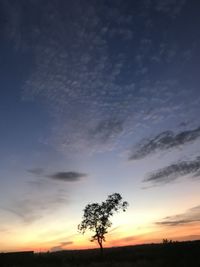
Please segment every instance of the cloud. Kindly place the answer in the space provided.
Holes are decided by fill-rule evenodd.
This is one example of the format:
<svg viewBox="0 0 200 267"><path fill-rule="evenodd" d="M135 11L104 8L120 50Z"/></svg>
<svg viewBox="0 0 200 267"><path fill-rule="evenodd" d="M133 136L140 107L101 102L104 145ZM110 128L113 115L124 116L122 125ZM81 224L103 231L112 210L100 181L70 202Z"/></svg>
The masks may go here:
<svg viewBox="0 0 200 267"><path fill-rule="evenodd" d="M137 135L137 128L147 128L151 122L155 124L163 119L167 120L178 108L182 111L176 113L176 118L184 118L185 110L177 104L176 99L184 103L182 95L183 90L179 83L179 76L176 75L177 65L180 60L180 55L183 51L182 42L168 38L168 32L162 30L163 20L161 15L154 19L151 11L156 8L160 12L169 12L183 5L175 1L165 1L164 5L157 1L141 1L141 5L136 5L129 1L125 4L121 2L112 1L110 6L101 1L97 2L87 1L64 1L58 4L56 0L43 4L38 1L31 1L31 5L25 6L20 3L22 16L22 23L18 23L27 27L18 30L26 42L31 44L31 51L34 56L34 65L23 87L23 100L27 99L44 103L53 119L48 136L44 137L45 144L67 153L84 151L88 152L110 150L118 143L122 129L129 135ZM187 110L191 113L195 108L191 91L187 90ZM151 28L156 28L157 24L161 27L156 34L154 30L150 36ZM160 77L158 73L166 73L166 78ZM144 30L142 36L138 31L139 27ZM194 51L191 51L191 58L193 58ZM30 17L29 23L24 19ZM185 69L181 61L181 69ZM148 115L149 109L154 110ZM174 79L176 83L169 83ZM190 37L186 34L186 40Z"/></svg>
<svg viewBox="0 0 200 267"><path fill-rule="evenodd" d="M200 176L200 171L196 172L193 176L195 178L199 178Z"/></svg>
<svg viewBox="0 0 200 267"><path fill-rule="evenodd" d="M172 0L173 1L169 0L162 1L156 0L155 3L155 10L159 12L161 12L168 15L173 18L174 18L181 14L180 13L186 2L186 0L178 0L180 1Z"/></svg>
<svg viewBox="0 0 200 267"><path fill-rule="evenodd" d="M12 207L5 207L4 210L9 212L15 215L21 219L25 224L30 224L40 219L50 212L54 211L54 210L59 208L62 204L66 204L67 202L67 198L66 200L65 196L55 194L51 196L43 196L43 200L39 195L38 199L31 198L27 198L20 200L16 200L14 204L13 202L10 206Z"/></svg>
<svg viewBox="0 0 200 267"><path fill-rule="evenodd" d="M80 180L80 178L85 177L88 175L84 173L81 173L72 171L70 172L57 172L53 174L48 175L47 177L51 178L51 179L64 181L69 182L75 182Z"/></svg>
<svg viewBox="0 0 200 267"><path fill-rule="evenodd" d="M50 251L52 252L61 251L59 250L64 250L66 246L72 245L74 243L71 241L67 241L69 242L62 242L58 245L51 248Z"/></svg>
<svg viewBox="0 0 200 267"><path fill-rule="evenodd" d="M43 168L35 168L27 170L29 173L36 175L42 175L44 172Z"/></svg>
<svg viewBox="0 0 200 267"><path fill-rule="evenodd" d="M183 225L196 222L200 222L200 205L198 206L196 206L188 210L184 213L172 216L167 217L165 218L161 221L156 222L157 225L170 226L174 226Z"/></svg>
<svg viewBox="0 0 200 267"><path fill-rule="evenodd" d="M20 218L25 222L29 222L32 221L34 216L27 216L22 213L24 212L20 212L22 211L14 208L16 207L12 208L14 207L9 208L11 207L0 207L1 210L8 212L15 215Z"/></svg>
<svg viewBox="0 0 200 267"><path fill-rule="evenodd" d="M164 184L169 183L177 179L178 177L190 174L194 175L192 176L193 178L197 176L198 173L199 175L200 169L200 157L197 157L197 158L191 161L183 161L175 163L163 168L156 171L150 174L144 181L145 182L150 182L154 184Z"/></svg>
<svg viewBox="0 0 200 267"><path fill-rule="evenodd" d="M55 183L54 180L57 180L69 182L75 182L79 181L82 177L86 177L88 174L73 171L69 172L57 172L48 174L43 168L34 168L26 171L32 174L36 175L37 179L33 180L27 181L26 185L28 186L26 193L21 196L18 196L17 199L9 199L5 205L6 206L0 207L4 210L16 216L22 220L26 224L30 224L40 219L45 216L52 214L62 207L62 205L67 205L69 202L69 196L65 187L64 191L61 183Z"/></svg>
<svg viewBox="0 0 200 267"><path fill-rule="evenodd" d="M108 118L110 119L105 119L100 121L94 128L94 129L90 131L91 138L94 139L100 140L102 142L106 142L111 139L110 138L114 137L123 131L123 121L116 118Z"/></svg>
<svg viewBox="0 0 200 267"><path fill-rule="evenodd" d="M1 16L1 18L3 18L3 20L1 19L1 25L3 21L3 29L4 36L8 38L11 41L13 41L13 46L14 44L15 49L19 49L21 47L22 43L21 27L22 9L22 5L19 5L17 2L7 1L4 0L0 2Z"/></svg>
<svg viewBox="0 0 200 267"><path fill-rule="evenodd" d="M7 228L0 228L0 233L5 233L9 231Z"/></svg>
<svg viewBox="0 0 200 267"><path fill-rule="evenodd" d="M73 171L65 172L57 172L47 175L46 176L45 172L43 168L34 168L27 171L30 173L39 176L44 175L49 178L56 180L60 180L68 182L75 182L79 180L80 180L80 178L88 176L86 175L88 174ZM32 185L38 186L42 186L46 184L46 181L43 179L41 179L37 181L29 181L29 184Z"/></svg>
<svg viewBox="0 0 200 267"><path fill-rule="evenodd" d="M66 190L61 189L61 188L54 184L50 185L46 183L46 187L42 187L42 189L38 186L34 188L31 186L29 192L20 197L16 199L9 199L7 203L0 207L3 210L18 217L24 224L31 224L40 219L48 215L53 213L59 209L63 205L67 205L69 202L68 195L66 194Z"/></svg>
<svg viewBox="0 0 200 267"><path fill-rule="evenodd" d="M192 130L184 131L183 131L177 134L175 134L171 131L166 131L161 133L155 137L144 142L138 145L138 149L128 158L131 160L136 160L141 159L147 156L160 150L166 150L171 148L175 148L191 142L194 141L200 137L200 127L198 127Z"/></svg>
<svg viewBox="0 0 200 267"><path fill-rule="evenodd" d="M132 85L133 81L128 81L128 85L122 87L118 82L119 76L126 71L127 66L125 62L126 55L125 51L114 51L110 45L115 42L116 35L120 35L119 42L132 40L133 34L131 24L132 17L125 14L121 14L120 9L113 7L112 11L106 6L99 3L94 5L87 1L83 3L79 1L75 3L64 4L62 9L59 9L53 0L46 8L45 12L46 16L43 16L44 12L41 12L42 5L37 8L38 12L37 16L41 16L42 23L38 26L41 32L41 38L38 38L35 63L35 68L31 75L27 80L24 86L24 97L36 99L41 98L48 102L53 116L58 118L52 130L52 134L47 143L54 144L60 148L76 150L91 149L92 146L98 146L104 144L105 140L111 142L117 138L119 133L122 129L122 123L128 116L134 95L135 90ZM103 119L115 113L116 119ZM108 19L114 22L108 24L113 26L106 27ZM115 35L110 34L115 31ZM124 44L119 46L123 48Z"/></svg>

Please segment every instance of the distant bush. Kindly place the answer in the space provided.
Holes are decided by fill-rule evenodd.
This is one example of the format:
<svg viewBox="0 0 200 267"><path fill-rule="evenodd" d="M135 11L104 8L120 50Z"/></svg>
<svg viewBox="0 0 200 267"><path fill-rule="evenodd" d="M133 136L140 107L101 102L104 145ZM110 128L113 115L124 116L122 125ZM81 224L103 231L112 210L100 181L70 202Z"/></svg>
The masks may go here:
<svg viewBox="0 0 200 267"><path fill-rule="evenodd" d="M174 242L172 241L173 240L163 239L162 243L165 244L172 244Z"/></svg>

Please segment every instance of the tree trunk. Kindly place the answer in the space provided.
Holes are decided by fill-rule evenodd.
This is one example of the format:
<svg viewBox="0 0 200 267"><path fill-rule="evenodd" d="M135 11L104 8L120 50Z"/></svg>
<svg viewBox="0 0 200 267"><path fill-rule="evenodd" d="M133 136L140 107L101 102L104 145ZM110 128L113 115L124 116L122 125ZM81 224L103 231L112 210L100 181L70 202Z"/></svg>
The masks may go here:
<svg viewBox="0 0 200 267"><path fill-rule="evenodd" d="M102 240L98 239L98 241L100 248L100 252L102 258L103 256L103 251Z"/></svg>

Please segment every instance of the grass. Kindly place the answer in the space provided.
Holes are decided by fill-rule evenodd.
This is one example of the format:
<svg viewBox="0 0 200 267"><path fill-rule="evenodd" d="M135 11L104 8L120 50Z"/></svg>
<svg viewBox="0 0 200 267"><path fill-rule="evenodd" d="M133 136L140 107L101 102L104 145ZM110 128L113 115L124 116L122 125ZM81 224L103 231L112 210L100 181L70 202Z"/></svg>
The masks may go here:
<svg viewBox="0 0 200 267"><path fill-rule="evenodd" d="M0 254L0 266L3 267L54 267L121 267L191 267L200 267L200 241L192 241L188 242L176 242L165 244L152 244L105 249L103 257L99 256L99 250L96 249L92 250L84 250L64 251L49 253L37 253L28 255L24 254Z"/></svg>

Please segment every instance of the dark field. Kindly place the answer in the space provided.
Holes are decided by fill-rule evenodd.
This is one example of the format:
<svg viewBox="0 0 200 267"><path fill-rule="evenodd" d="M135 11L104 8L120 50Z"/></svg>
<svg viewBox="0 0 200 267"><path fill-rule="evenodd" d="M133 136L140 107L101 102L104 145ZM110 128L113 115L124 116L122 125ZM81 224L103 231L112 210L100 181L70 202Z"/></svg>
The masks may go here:
<svg viewBox="0 0 200 267"><path fill-rule="evenodd" d="M34 254L35 253L18 253L12 254L0 253L0 266L3 267L35 266L42 267L51 267L58 266L64 267L79 266L98 267L102 266L106 267L110 266L117 267L122 266L129 267L133 266L134 267L174 267L172 266L181 267L200 267L200 241L193 241L189 242L175 242L167 244L154 244L134 246L114 248L105 249L103 257L100 257L98 250L63 251L59 252Z"/></svg>

